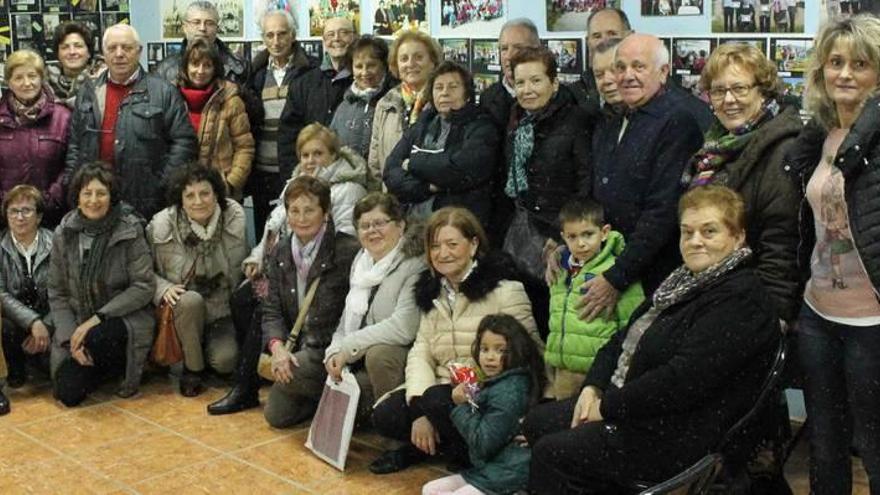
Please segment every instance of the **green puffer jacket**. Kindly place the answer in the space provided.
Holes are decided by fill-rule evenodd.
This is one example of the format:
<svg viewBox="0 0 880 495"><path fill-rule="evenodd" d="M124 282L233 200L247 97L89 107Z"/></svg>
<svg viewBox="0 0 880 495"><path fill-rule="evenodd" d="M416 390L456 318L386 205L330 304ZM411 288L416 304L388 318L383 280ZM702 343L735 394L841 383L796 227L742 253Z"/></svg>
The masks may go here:
<svg viewBox="0 0 880 495"><path fill-rule="evenodd" d="M466 403L455 407L451 414L451 419L466 442L472 467L460 473L467 482L487 494L510 494L526 488L530 459L530 450L513 441L514 436L520 432L520 419L527 413L531 385L528 370L524 368L516 368L502 373L486 381L475 399L476 409Z"/></svg>
<svg viewBox="0 0 880 495"><path fill-rule="evenodd" d="M569 250L565 249L562 255L562 263L566 276L560 278L550 288L550 307L549 332L545 354L545 362L551 366L579 373L587 373L598 350L620 329L626 326L632 313L645 299L641 284L637 282L629 286L621 295L616 307L613 317L609 320L599 317L587 322L580 319L576 309L578 300L583 296L581 290L586 281L604 272L614 264L616 257L623 251L625 243L621 233L611 230L600 252L582 267L576 275L568 275Z"/></svg>

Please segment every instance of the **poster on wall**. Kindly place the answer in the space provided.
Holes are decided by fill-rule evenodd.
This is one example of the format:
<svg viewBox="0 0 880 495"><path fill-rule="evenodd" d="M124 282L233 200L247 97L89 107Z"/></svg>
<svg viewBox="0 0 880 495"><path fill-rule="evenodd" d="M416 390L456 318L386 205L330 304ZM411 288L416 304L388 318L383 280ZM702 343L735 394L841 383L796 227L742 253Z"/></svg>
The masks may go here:
<svg viewBox="0 0 880 495"><path fill-rule="evenodd" d="M10 11L14 13L17 12L38 12L39 10L38 4L37 0L8 0L10 3Z"/></svg>
<svg viewBox="0 0 880 495"><path fill-rule="evenodd" d="M719 33L804 33L805 2L810 2L811 8L816 0L712 0L712 32Z"/></svg>
<svg viewBox="0 0 880 495"><path fill-rule="evenodd" d="M703 68L716 44L716 40L711 38L673 38L672 43L672 77L680 83L682 87L689 90L697 97L701 97L702 93L699 84Z"/></svg>
<svg viewBox="0 0 880 495"><path fill-rule="evenodd" d="M321 36L326 20L335 17L347 17L352 21L356 33L360 33L360 9L359 0L309 0L309 28L310 36Z"/></svg>
<svg viewBox="0 0 880 495"><path fill-rule="evenodd" d="M51 41L54 35L55 29L63 22L69 21L72 16L68 13L45 13L42 15L43 29L44 36L47 42L46 45L46 51L43 56L47 60L53 60L57 59L57 54L54 52Z"/></svg>
<svg viewBox="0 0 880 495"><path fill-rule="evenodd" d="M474 73L473 76L476 97L478 103L480 94L490 86L501 80L500 79L500 74L496 73Z"/></svg>
<svg viewBox="0 0 880 495"><path fill-rule="evenodd" d="M149 71L153 71L155 66L159 64L165 58L165 47L164 43L158 42L148 42L146 47L147 55L147 63Z"/></svg>
<svg viewBox="0 0 880 495"><path fill-rule="evenodd" d="M770 42L771 59L776 65L778 73L780 77L799 76L805 72L808 61L808 56L812 46L812 38L773 38Z"/></svg>
<svg viewBox="0 0 880 495"><path fill-rule="evenodd" d="M242 38L244 30L244 9L242 0L208 0L216 6L220 19L218 23L218 36L222 38ZM194 0L160 0L160 16L162 28L162 39L179 39L184 37L184 21L186 9Z"/></svg>
<svg viewBox="0 0 880 495"><path fill-rule="evenodd" d="M741 38L719 38L719 46L723 44L738 43L743 43L751 45L757 48L766 55L769 55L767 50L768 46L767 38Z"/></svg>
<svg viewBox="0 0 880 495"><path fill-rule="evenodd" d="M382 36L393 35L402 30L419 30L425 33L429 33L428 10L425 0L374 0L373 25L373 34Z"/></svg>
<svg viewBox="0 0 880 495"><path fill-rule="evenodd" d="M641 0L641 16L691 16L702 15L704 12L704 0Z"/></svg>
<svg viewBox="0 0 880 495"><path fill-rule="evenodd" d="M287 12L297 21L296 11L294 3L294 0L254 0L254 20L258 33L262 31L262 27L260 25L260 21L267 11L278 10L282 10Z"/></svg>
<svg viewBox="0 0 880 495"><path fill-rule="evenodd" d="M41 7L41 11L44 13L54 13L67 12L68 10L69 0L42 0Z"/></svg>
<svg viewBox="0 0 880 495"><path fill-rule="evenodd" d="M455 39L447 38L447 39L439 39L442 50L444 60L455 62L470 70L470 63L468 39L462 38Z"/></svg>
<svg viewBox="0 0 880 495"><path fill-rule="evenodd" d="M121 23L124 24L130 24L130 17L128 13L116 12L112 12L110 13L103 13L101 18L102 20L102 35L104 30L113 25Z"/></svg>
<svg viewBox="0 0 880 495"><path fill-rule="evenodd" d="M566 83L571 83L579 80L584 70L584 66L582 46L582 39L578 38L570 39L550 39L542 40L542 43L555 55L558 72L558 76L561 82Z"/></svg>
<svg viewBox="0 0 880 495"><path fill-rule="evenodd" d="M12 14L13 42L13 50L28 49L33 50L39 53L44 53L45 41L43 33L42 15L38 14Z"/></svg>
<svg viewBox="0 0 880 495"><path fill-rule="evenodd" d="M102 10L105 12L129 12L129 0L102 0Z"/></svg>
<svg viewBox="0 0 880 495"><path fill-rule="evenodd" d="M498 33L506 19L507 7L506 0L441 0L441 23L438 36L448 36L452 37L485 35L485 33Z"/></svg>
<svg viewBox="0 0 880 495"><path fill-rule="evenodd" d="M71 4L76 12L97 12L99 9L98 0L71 0Z"/></svg>
<svg viewBox="0 0 880 495"><path fill-rule="evenodd" d="M587 20L592 12L607 7L618 7L621 0L546 0L546 9L547 31L578 31L582 32L586 30Z"/></svg>
<svg viewBox="0 0 880 495"><path fill-rule="evenodd" d="M100 17L98 13L84 12L75 12L73 15L73 19L82 23L90 30L93 36L92 44L99 52L101 47L100 43L101 35Z"/></svg>
<svg viewBox="0 0 880 495"><path fill-rule="evenodd" d="M827 18L832 18L840 16L845 17L865 13L869 13L876 16L880 14L880 1L874 0L823 0L824 8L826 11Z"/></svg>

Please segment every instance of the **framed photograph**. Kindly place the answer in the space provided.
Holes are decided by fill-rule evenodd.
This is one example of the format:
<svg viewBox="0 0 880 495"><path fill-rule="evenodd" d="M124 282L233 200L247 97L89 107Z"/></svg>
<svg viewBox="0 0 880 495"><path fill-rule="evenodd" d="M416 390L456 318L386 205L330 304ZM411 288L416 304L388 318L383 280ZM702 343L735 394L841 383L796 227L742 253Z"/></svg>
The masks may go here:
<svg viewBox="0 0 880 495"><path fill-rule="evenodd" d="M26 48L31 49L41 54L45 53L45 43L42 14L12 14L12 19L13 33L14 37L13 42L13 49L17 50Z"/></svg>
<svg viewBox="0 0 880 495"><path fill-rule="evenodd" d="M799 76L803 74L807 65L808 55L812 45L812 38L771 38L770 45L771 59L776 65L780 77L784 77Z"/></svg>
<svg viewBox="0 0 880 495"><path fill-rule="evenodd" d="M360 33L360 2L356 0L336 0L334 3L327 0L309 0L309 36L318 37L322 35L325 21L330 18L343 16L348 18L352 21L356 33Z"/></svg>
<svg viewBox="0 0 880 495"><path fill-rule="evenodd" d="M102 11L107 12L129 12L129 0L102 0Z"/></svg>
<svg viewBox="0 0 880 495"><path fill-rule="evenodd" d="M42 0L41 4L42 6L41 11L44 13L68 12L70 4L69 0Z"/></svg>
<svg viewBox="0 0 880 495"><path fill-rule="evenodd" d="M68 13L44 13L42 16L44 38L48 41L53 38L55 29L63 22L71 20L71 15ZM47 43L45 57L48 60L53 60L57 58L57 55L50 45L52 43Z"/></svg>
<svg viewBox="0 0 880 495"><path fill-rule="evenodd" d="M817 9L816 0L703 0L712 2L712 33L804 33L804 26L805 6L808 1L810 9Z"/></svg>
<svg viewBox="0 0 880 495"><path fill-rule="evenodd" d="M183 51L183 46L182 42L166 42L165 45L165 57L170 57L170 56L179 54Z"/></svg>
<svg viewBox="0 0 880 495"><path fill-rule="evenodd" d="M768 42L767 38L719 38L719 45L733 43L742 43L749 44L759 49L766 55L768 54L767 48L768 46Z"/></svg>
<svg viewBox="0 0 880 495"><path fill-rule="evenodd" d="M249 49L250 44L246 42L240 41L242 42L230 42L226 43L227 46L233 54L237 57L242 60L246 60L250 58Z"/></svg>
<svg viewBox="0 0 880 495"><path fill-rule="evenodd" d="M507 5L507 0L442 0L440 8L441 18L439 36L459 37L464 36L478 36L485 33L499 32L506 19Z"/></svg>
<svg viewBox="0 0 880 495"><path fill-rule="evenodd" d="M242 38L244 33L243 26L244 1L211 0L217 8L220 18L218 25L218 36L225 39L230 38ZM162 38L173 40L182 39L184 35L183 26L186 9L193 0L160 0L160 12L162 31Z"/></svg>
<svg viewBox="0 0 880 495"><path fill-rule="evenodd" d="M148 42L146 47L147 57L147 62L148 70L152 71L156 65L157 65L164 59L165 49L164 43L158 42Z"/></svg>
<svg viewBox="0 0 880 495"><path fill-rule="evenodd" d="M130 14L126 13L101 13L102 27L102 36L103 34L103 30L106 30L107 28L116 24L130 24Z"/></svg>
<svg viewBox="0 0 880 495"><path fill-rule="evenodd" d="M321 62L323 59L323 44L321 40L301 40L300 44L307 56L313 57Z"/></svg>
<svg viewBox="0 0 880 495"><path fill-rule="evenodd" d="M468 39L462 38L457 38L455 39L443 39L439 40L443 51L443 56L444 60L451 60L467 68L470 68L470 61L468 45Z"/></svg>
<svg viewBox="0 0 880 495"><path fill-rule="evenodd" d="M475 92L478 98L482 91L483 91L496 82L500 81L500 74L494 73L474 73L473 76L475 88Z"/></svg>
<svg viewBox="0 0 880 495"><path fill-rule="evenodd" d="M266 50L265 44L261 41L253 41L249 42L248 41L249 47L250 58L252 62L253 62L257 55L261 52Z"/></svg>
<svg viewBox="0 0 880 495"><path fill-rule="evenodd" d="M100 43L102 31L101 32L100 15L97 13L83 12L81 13L74 13L73 19L82 23L90 30L93 35L92 44L99 53L101 49Z"/></svg>
<svg viewBox="0 0 880 495"><path fill-rule="evenodd" d="M565 31L570 31L585 32L589 16L593 11L608 7L619 7L619 0L579 0L575 1L567 0L545 0L546 4L546 23L547 30L552 32Z"/></svg>
<svg viewBox="0 0 880 495"><path fill-rule="evenodd" d="M716 40L712 38L674 38L672 42L672 69L673 75L699 75L702 71L708 58L715 46Z"/></svg>
<svg viewBox="0 0 880 495"><path fill-rule="evenodd" d="M407 0L402 2L393 0L373 0L374 7L372 15L372 31L374 35L386 36L395 34L402 30L419 30L425 33L429 33L428 10L425 0Z"/></svg>
<svg viewBox="0 0 880 495"><path fill-rule="evenodd" d="M78 4L73 5L75 12L98 12L99 8L98 0L79 0Z"/></svg>
<svg viewBox="0 0 880 495"><path fill-rule="evenodd" d="M550 39L542 41L555 56L559 73L580 74L584 71L584 64L582 50L582 40L578 38L570 39Z"/></svg>
<svg viewBox="0 0 880 495"><path fill-rule="evenodd" d="M471 59L473 72L500 72L501 68L498 47L498 43L496 39L471 39Z"/></svg>
<svg viewBox="0 0 880 495"><path fill-rule="evenodd" d="M704 2L709 0L641 0L641 16L696 16L703 15L704 9Z"/></svg>
<svg viewBox="0 0 880 495"><path fill-rule="evenodd" d="M688 90L692 94L698 98L705 99L705 96L702 91L699 84L700 83L701 75L689 74L681 75L677 78L682 88Z"/></svg>

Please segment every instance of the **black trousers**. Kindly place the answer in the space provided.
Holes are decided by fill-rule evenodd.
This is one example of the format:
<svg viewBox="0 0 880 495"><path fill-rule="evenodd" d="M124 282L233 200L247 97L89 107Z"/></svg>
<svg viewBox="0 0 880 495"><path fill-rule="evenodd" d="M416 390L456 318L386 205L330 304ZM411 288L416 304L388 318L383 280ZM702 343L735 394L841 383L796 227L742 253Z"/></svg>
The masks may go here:
<svg viewBox="0 0 880 495"><path fill-rule="evenodd" d="M2 318L2 338L3 352L7 363L9 375L16 376L23 376L26 372L27 355L22 348L24 341L30 334L29 329L24 329L16 325L10 320Z"/></svg>
<svg viewBox="0 0 880 495"><path fill-rule="evenodd" d="M94 362L94 366L82 366L70 356L62 362L55 374L55 397L65 405L71 407L78 405L107 378L124 374L126 366L127 344L127 328L121 318L111 318L92 328L87 334L84 341L85 350Z"/></svg>
<svg viewBox="0 0 880 495"><path fill-rule="evenodd" d="M274 206L269 203L273 201L277 200L283 188L287 178L282 178L280 174L253 169L249 177L246 189L246 192L252 196L253 202L255 226L255 234L258 240L261 238L264 226Z"/></svg>
<svg viewBox="0 0 880 495"><path fill-rule="evenodd" d="M233 292L230 303L233 323L235 327L240 349L239 362L234 375L235 384L248 389L255 390L259 389L259 377L257 373L257 367L262 347L261 312L259 301L254 294L251 282L247 282Z"/></svg>

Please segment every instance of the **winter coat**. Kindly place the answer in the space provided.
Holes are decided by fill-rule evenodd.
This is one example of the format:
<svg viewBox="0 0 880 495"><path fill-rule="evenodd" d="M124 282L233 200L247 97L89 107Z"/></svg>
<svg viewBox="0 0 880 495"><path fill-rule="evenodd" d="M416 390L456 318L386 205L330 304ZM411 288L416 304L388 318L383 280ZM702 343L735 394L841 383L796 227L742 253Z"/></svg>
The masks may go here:
<svg viewBox="0 0 880 495"><path fill-rule="evenodd" d="M287 177L292 174L298 162L296 151L296 141L301 129L307 125L316 122L328 127L338 105L342 101L345 91L353 82L351 71L347 68L339 73L331 68L313 67L290 83L286 102L280 118L277 142L280 172L282 177Z"/></svg>
<svg viewBox="0 0 880 495"><path fill-rule="evenodd" d="M529 190L517 199L530 214L529 219L544 237L558 238L558 215L561 208L573 195L589 196L590 191L591 172L590 145L591 119L577 104L571 91L566 86L560 86L556 94L538 114L534 129L534 143L532 152L525 165ZM511 111L511 126L508 130L505 145L503 171L496 186L503 202L495 207L507 212L512 211L511 201L503 191L507 182L508 171L513 161L515 129L525 112L517 103Z"/></svg>
<svg viewBox="0 0 880 495"><path fill-rule="evenodd" d="M297 291L307 291L316 278L320 276L320 282L303 326L299 334L295 350L305 347L322 351L329 345L342 313L348 290L350 267L359 245L356 239L346 234L335 232L331 220L328 224L317 255L307 276L307 287L298 287L296 270L291 251L291 235L286 235L268 259L265 269L269 284L269 293L262 305L263 348L273 339L287 340L299 311Z"/></svg>
<svg viewBox="0 0 880 495"><path fill-rule="evenodd" d="M223 63L223 72L221 77L242 86L247 85L251 71L250 62L245 59L237 57L229 48L226 44L219 39L215 39L215 44L220 54L221 59ZM153 71L156 75L164 79L170 83L175 84L178 80L181 61L187 47L187 39L184 38L179 52L167 56L158 64Z"/></svg>
<svg viewBox="0 0 880 495"><path fill-rule="evenodd" d="M218 87L210 97L203 109L197 136L199 145L198 160L202 165L218 169L228 184L231 197L240 199L250 171L255 152L255 142L250 130L250 125L243 100L240 95L240 88L230 81L218 80Z"/></svg>
<svg viewBox="0 0 880 495"><path fill-rule="evenodd" d="M378 101L374 112L368 161L368 170L370 174L372 183L379 184L383 182L383 172L386 166L387 159L403 136L405 130L410 127L406 106L401 93L401 88L399 84L390 90Z"/></svg>
<svg viewBox="0 0 880 495"><path fill-rule="evenodd" d="M671 475L683 469L713 450L729 428L753 406L774 359L775 351L781 337L777 315L772 300L751 268L739 267L721 276L714 282L661 312L643 334L631 359L624 386L619 389L611 383L628 329L617 333L599 352L584 382L584 386L594 386L603 391L600 412L607 427L601 431L606 444L622 453L633 452L641 459L649 452L658 471ZM631 317L633 322L648 310L647 302Z"/></svg>
<svg viewBox="0 0 880 495"><path fill-rule="evenodd" d="M14 245L12 235L8 230L4 233L0 242L0 303L2 303L2 318L11 322L20 329L29 330L31 326L38 319L51 326L51 322L46 320L50 317L48 296L49 258L52 247L53 232L45 228L39 228L37 246L32 262L33 270L33 282L37 290L37 299L34 303L26 304L20 300L20 292L24 287L27 276L27 268L22 257Z"/></svg>
<svg viewBox="0 0 880 495"><path fill-rule="evenodd" d="M588 70L580 75L578 80L567 85L572 92L578 104L586 114L599 118L602 110L602 101L595 80L592 70L588 68Z"/></svg>
<svg viewBox="0 0 880 495"><path fill-rule="evenodd" d="M605 279L618 290L623 290L636 281L641 281L646 294L650 294L669 273L679 264L677 204L681 192L680 181L684 169L689 159L702 145L703 137L699 127L691 114L677 105L677 100L668 90L660 90L650 101L627 115L628 125L618 144L623 115L601 120L594 133L592 142L593 172L593 197L605 208L605 221L624 236L627 245L612 267L604 273Z"/></svg>
<svg viewBox="0 0 880 495"><path fill-rule="evenodd" d="M424 148L424 142L432 123L439 114L432 108L426 109L421 114L416 124L406 131L386 161L384 172L384 182L388 190L404 204L414 205L433 198L433 211L446 206L462 206L474 213L484 226L488 224L491 207L491 181L501 154L499 135L489 117L469 102L465 107L451 113L448 119L451 127L443 149L438 151L414 152L414 148ZM440 189L434 192L429 189L430 184Z"/></svg>
<svg viewBox="0 0 880 495"><path fill-rule="evenodd" d="M208 250L209 255L201 255L192 278L186 288L199 292L204 299L206 312L206 324L231 315L229 302L233 291L241 281L242 275L240 265L247 253L247 242L245 236L245 210L233 199L227 199L217 227L220 231L217 249ZM151 246L155 263L156 290L153 296L153 304L159 305L167 289L178 284L182 284L192 268L199 250L192 242L194 235L190 234L189 221L185 213L176 206L169 206L155 215L146 230L146 237ZM200 280L206 279L212 287L210 291L200 287ZM180 221L186 223L185 232L181 231Z"/></svg>
<svg viewBox="0 0 880 495"><path fill-rule="evenodd" d="M644 300L643 290L638 282L631 285L622 293L615 307L614 317L608 320L599 317L587 322L580 318L576 309L583 295L583 285L590 279L601 274L613 265L617 256L622 252L625 246L623 237L619 232L611 230L603 245L602 249L575 274L570 274L568 266L570 253L567 248L562 253L563 276L558 277L556 283L550 286L550 309L549 332L544 360L548 365L578 373L586 373L599 349L619 330L626 327L633 312Z"/></svg>
<svg viewBox="0 0 880 495"><path fill-rule="evenodd" d="M515 97L510 94L501 81L494 83L480 93L479 98L479 107L490 116L500 135L504 133L508 126L510 118L511 109L516 102Z"/></svg>
<svg viewBox="0 0 880 495"><path fill-rule="evenodd" d="M842 172L844 179L844 189L850 230L856 250L876 293L880 290L880 212L880 144L880 97L872 97L866 101L859 116L841 144L832 164ZM784 160L784 169L794 180L800 192L799 226L800 240L798 247L798 269L804 283L810 278L810 258L816 242L813 212L806 198L806 186L819 163L827 131L813 121L804 128Z"/></svg>
<svg viewBox="0 0 880 495"><path fill-rule="evenodd" d="M20 184L31 184L43 193L46 209L44 218L52 224L56 224L67 209L63 183L64 159L69 138L70 110L60 102L56 102L48 91L44 90L47 102L33 125L22 125L16 119L10 100L14 96L11 91L6 92L0 102L0 200L13 187Z"/></svg>
<svg viewBox="0 0 880 495"><path fill-rule="evenodd" d="M378 102L391 88L400 83L388 73L385 77L379 89L370 97L356 95L352 90L353 84L345 91L343 98L337 107L332 118L330 126L338 135L342 145L350 147L367 160L369 155L372 126L375 109ZM378 189L380 184L373 184L371 189Z"/></svg>
<svg viewBox="0 0 880 495"><path fill-rule="evenodd" d="M439 277L431 270L424 271L416 284L415 291L416 303L421 312L421 320L415 342L408 355L405 376L406 398L419 397L432 385L450 383L450 372L446 366L454 362L465 362L473 365L471 349L479 323L485 316L498 313L505 313L514 317L522 323L536 341L541 343L532 313L531 304L521 283L513 280L518 276L511 258L501 253L491 253L478 260L471 274L461 283L454 307L450 308Z"/></svg>
<svg viewBox="0 0 880 495"><path fill-rule="evenodd" d="M164 204L162 184L174 170L196 158L198 143L183 100L177 88L138 67L139 73L130 92L120 103L115 129L114 172L119 179L118 199L128 202L146 219L151 218ZM86 80L76 99L70 130L70 138L66 158L65 180L69 181L80 166L99 159L99 152L108 74L106 70L97 80Z"/></svg>
<svg viewBox="0 0 880 495"><path fill-rule="evenodd" d="M471 467L460 473L468 483L485 493L498 494L510 494L526 488L531 457L530 449L516 443L513 439L520 431L520 420L528 410L531 383L528 370L523 367L505 371L497 376L485 381L475 399L477 409L467 403L456 406L452 411L451 418L455 426L467 444Z"/></svg>
<svg viewBox="0 0 880 495"><path fill-rule="evenodd" d="M121 318L127 329L126 367L124 385L135 389L139 385L144 364L152 344L155 330L154 308L150 303L155 292L155 277L152 257L144 233L140 218L134 212L121 217L111 232L104 265L105 289L110 298L106 304L97 310L107 318ZM93 316L82 304L79 292L82 261L79 246L80 231L71 224L73 217L79 214L77 209L66 214L55 231L51 253L48 289L49 302L55 327L55 332L52 343L53 364L60 364L63 357L69 354L68 342L78 325Z"/></svg>
<svg viewBox="0 0 880 495"><path fill-rule="evenodd" d="M785 154L791 147L803 127L797 109L788 107L775 117L762 125L755 131L755 135L736 159L726 164L724 169L728 174L727 186L739 192L744 199L746 208L746 242L754 252L755 269L776 304L780 316L787 321L793 321L797 316L801 303L796 255L798 242L797 219L798 195L794 184L785 174L782 163Z"/></svg>

